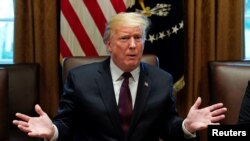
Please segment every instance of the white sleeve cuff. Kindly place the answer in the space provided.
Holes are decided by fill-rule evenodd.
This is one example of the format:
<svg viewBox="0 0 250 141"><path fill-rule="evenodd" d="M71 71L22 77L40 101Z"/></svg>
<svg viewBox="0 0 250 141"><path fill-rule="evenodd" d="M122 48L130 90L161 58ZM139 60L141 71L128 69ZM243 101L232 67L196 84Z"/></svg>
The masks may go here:
<svg viewBox="0 0 250 141"><path fill-rule="evenodd" d="M53 127L55 131L53 136L51 140L44 139L44 141L56 141L58 138L58 131L57 127L53 124Z"/></svg>
<svg viewBox="0 0 250 141"><path fill-rule="evenodd" d="M195 138L196 137L196 133L191 133L186 129L184 125L185 121L185 119L182 123L182 128L184 133L184 137L187 139L191 138Z"/></svg>

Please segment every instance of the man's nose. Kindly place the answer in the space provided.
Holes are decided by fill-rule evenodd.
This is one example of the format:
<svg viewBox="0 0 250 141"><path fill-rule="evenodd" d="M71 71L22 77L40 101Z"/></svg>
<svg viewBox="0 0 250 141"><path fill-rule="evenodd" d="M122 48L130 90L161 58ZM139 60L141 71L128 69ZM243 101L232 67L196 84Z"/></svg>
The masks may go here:
<svg viewBox="0 0 250 141"><path fill-rule="evenodd" d="M135 48L136 46L135 39L132 37L130 40L129 48L130 47L131 48Z"/></svg>

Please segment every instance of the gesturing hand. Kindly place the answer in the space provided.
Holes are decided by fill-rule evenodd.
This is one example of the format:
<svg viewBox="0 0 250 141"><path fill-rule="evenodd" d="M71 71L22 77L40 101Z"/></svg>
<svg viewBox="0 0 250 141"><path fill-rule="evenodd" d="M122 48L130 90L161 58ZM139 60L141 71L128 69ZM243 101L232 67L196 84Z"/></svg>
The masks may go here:
<svg viewBox="0 0 250 141"><path fill-rule="evenodd" d="M21 120L13 120L13 124L14 124L22 131L26 133L31 137L36 137L40 138L51 139L53 136L55 131L54 130L53 124L51 120L48 116L41 108L39 105L35 105L35 109L36 113L40 116L36 117L31 117L27 115L19 113L16 113L16 117L17 117Z"/></svg>
<svg viewBox="0 0 250 141"><path fill-rule="evenodd" d="M227 110L228 109L223 106L223 103L219 103L203 108L199 109L199 107L201 104L201 99L199 96L196 101L192 107L191 107L187 116L185 120L184 121L184 125L187 130L191 133L193 133L199 130L205 129L209 126L207 125L215 125L220 124L219 121L225 118L225 116L224 114Z"/></svg>

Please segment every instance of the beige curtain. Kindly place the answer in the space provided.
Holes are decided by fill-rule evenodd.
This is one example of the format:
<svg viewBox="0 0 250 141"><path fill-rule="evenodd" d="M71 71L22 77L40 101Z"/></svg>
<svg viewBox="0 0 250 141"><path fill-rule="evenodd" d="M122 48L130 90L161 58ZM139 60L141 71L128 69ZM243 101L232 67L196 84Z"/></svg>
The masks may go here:
<svg viewBox="0 0 250 141"><path fill-rule="evenodd" d="M185 0L185 17L184 22L185 20L186 40L186 56L185 79L186 85L182 93L177 95L177 105L181 116L185 117L188 111L195 101L199 95L202 99L202 107L209 105L209 88L208 65L208 61L221 60L242 60L243 38L243 28L244 0ZM206 131L203 131L200 133L202 141L207 141Z"/></svg>
<svg viewBox="0 0 250 141"><path fill-rule="evenodd" d="M59 58L58 35L58 17L57 12L58 8L58 4L56 0L16 0L15 15L15 24L14 63L40 63L40 103L42 107L50 116L54 116L56 112L58 106L59 88Z"/></svg>
<svg viewBox="0 0 250 141"><path fill-rule="evenodd" d="M186 62L185 79L186 85L183 93L177 95L178 101L178 106L180 110L181 115L184 116L186 115L189 109L195 101L198 96L201 96L203 101L203 106L207 106L209 99L208 67L208 62L215 60L238 60L242 59L243 37L243 28L244 0L185 0L185 11L186 49Z"/></svg>

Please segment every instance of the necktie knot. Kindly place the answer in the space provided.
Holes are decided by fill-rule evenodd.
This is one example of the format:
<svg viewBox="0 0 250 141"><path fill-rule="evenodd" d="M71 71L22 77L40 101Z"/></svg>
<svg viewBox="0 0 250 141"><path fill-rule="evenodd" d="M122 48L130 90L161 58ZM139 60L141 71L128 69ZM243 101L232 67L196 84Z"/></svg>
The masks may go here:
<svg viewBox="0 0 250 141"><path fill-rule="evenodd" d="M122 75L124 79L128 79L132 76L130 72L124 72Z"/></svg>

